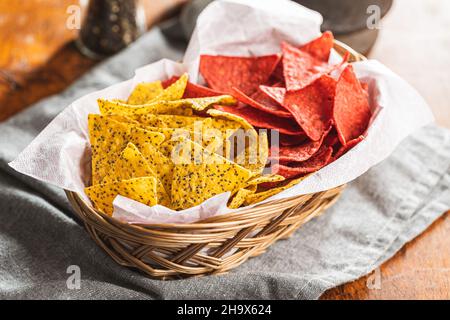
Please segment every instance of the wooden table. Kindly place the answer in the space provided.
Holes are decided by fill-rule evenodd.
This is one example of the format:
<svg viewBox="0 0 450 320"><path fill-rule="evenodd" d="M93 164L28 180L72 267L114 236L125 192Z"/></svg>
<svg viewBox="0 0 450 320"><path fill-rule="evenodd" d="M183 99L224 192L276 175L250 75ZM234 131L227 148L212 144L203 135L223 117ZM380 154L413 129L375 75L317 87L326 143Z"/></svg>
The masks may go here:
<svg viewBox="0 0 450 320"><path fill-rule="evenodd" d="M93 67L95 63L79 54L71 41L76 35L77 30L68 30L65 26L67 15L66 10L69 5L79 3L74 0L17 0L0 2L0 99L0 121L4 120L42 98L61 91L86 71ZM450 33L448 29L450 25L450 1L438 0L396 0L393 9L383 21L379 39L369 57L380 60L411 83L428 100L439 124L450 128ZM378 270L370 275L328 291L323 295L324 299L450 299L450 212L447 212L424 233L408 244ZM151 5L146 1L149 25L159 20L163 12L181 0L157 1L152 0Z"/></svg>

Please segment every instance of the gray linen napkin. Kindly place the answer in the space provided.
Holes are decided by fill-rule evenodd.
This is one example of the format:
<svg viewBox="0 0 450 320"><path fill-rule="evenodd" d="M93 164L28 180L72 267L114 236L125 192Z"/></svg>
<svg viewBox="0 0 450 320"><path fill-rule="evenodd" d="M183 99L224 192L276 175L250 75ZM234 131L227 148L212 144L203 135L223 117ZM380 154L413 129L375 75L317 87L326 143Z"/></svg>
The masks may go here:
<svg viewBox="0 0 450 320"><path fill-rule="evenodd" d="M249 260L240 267L225 275L169 281L152 280L135 271L119 266L96 245L75 218L62 190L27 177L13 171L7 165L63 108L76 98L132 76L135 68L164 57L178 60L182 54L166 42L157 28L139 40L131 47L91 71L63 93L43 100L0 126L0 298L53 299L128 299L132 298L155 299L316 299L327 289L358 278L374 269L388 259L406 243L422 232L437 218L450 207L450 132L432 125L422 129L402 143L391 157L349 185L340 200L322 216L310 222L295 233L290 239L277 242L263 255ZM79 266L81 273L80 289L67 284L69 266Z"/></svg>

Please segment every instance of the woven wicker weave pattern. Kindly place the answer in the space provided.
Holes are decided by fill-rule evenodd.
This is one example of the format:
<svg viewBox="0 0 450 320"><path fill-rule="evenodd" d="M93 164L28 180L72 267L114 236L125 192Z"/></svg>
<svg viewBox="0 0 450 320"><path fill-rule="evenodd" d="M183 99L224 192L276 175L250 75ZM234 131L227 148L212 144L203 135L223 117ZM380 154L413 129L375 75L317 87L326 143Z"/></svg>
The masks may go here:
<svg viewBox="0 0 450 320"><path fill-rule="evenodd" d="M289 237L295 230L313 218L321 214L337 200L343 188L342 186L324 192L268 202L251 208L244 208L238 212L216 216L197 223L185 224L167 224L133 225L124 223L95 210L76 193L66 191L67 196L76 213L84 223L88 232L97 244L101 247L120 265L137 268L153 278L170 279L188 276L223 273L238 266L250 258L261 254L275 241ZM366 59L347 46L336 41L335 49L341 54L349 51L352 61L359 61Z"/></svg>

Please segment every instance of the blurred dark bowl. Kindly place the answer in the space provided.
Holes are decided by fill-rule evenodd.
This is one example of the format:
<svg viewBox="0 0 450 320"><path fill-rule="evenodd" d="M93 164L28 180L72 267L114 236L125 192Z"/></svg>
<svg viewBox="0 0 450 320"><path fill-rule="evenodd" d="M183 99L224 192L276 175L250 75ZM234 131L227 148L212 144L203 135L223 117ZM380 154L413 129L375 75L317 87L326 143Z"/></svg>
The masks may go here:
<svg viewBox="0 0 450 320"><path fill-rule="evenodd" d="M337 39L349 45L360 53L367 54L377 39L378 33L378 29L367 29L367 20L369 16L366 9L371 5L376 5L380 7L380 13L383 17L392 6L393 0L297 0L296 2L321 13L324 18L324 22L322 26L322 31L331 30L335 35ZM181 11L180 16L175 19L166 22L162 27L163 33L175 40L182 41L187 41L190 37L194 28L196 20L199 14L212 0L192 0L185 5Z"/></svg>
<svg viewBox="0 0 450 320"><path fill-rule="evenodd" d="M380 14L382 18L389 10L393 4L393 0L303 0L294 0L297 2L309 8L321 13L324 19L322 26L322 31L328 30L332 31L337 39L347 44L359 52L366 54L370 51L376 40L378 35L378 29L369 29L367 26L367 20L371 13L367 13L368 6L375 5L380 8Z"/></svg>
<svg viewBox="0 0 450 320"><path fill-rule="evenodd" d="M310 0L296 0L296 2L321 13L324 19L322 30L331 30L335 35L346 34L367 29L367 19L369 15L367 12L367 8L372 5L378 6L382 17L388 12L392 5L393 0Z"/></svg>

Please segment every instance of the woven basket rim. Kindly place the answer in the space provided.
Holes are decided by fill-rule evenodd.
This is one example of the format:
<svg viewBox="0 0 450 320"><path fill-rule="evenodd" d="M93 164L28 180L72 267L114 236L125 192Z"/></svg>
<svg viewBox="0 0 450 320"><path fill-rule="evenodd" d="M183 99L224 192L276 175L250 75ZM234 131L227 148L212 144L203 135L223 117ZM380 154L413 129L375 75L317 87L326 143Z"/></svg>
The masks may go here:
<svg viewBox="0 0 450 320"><path fill-rule="evenodd" d="M288 204L291 202L296 202L297 199L303 197L310 197L322 193L320 192L303 195L299 195L291 197L274 200L250 206L244 207L233 212L218 214L196 222L188 223L150 223L146 224L140 223L130 223L122 221L99 211L94 208L81 197L78 193L66 190L65 191L69 199L72 199L91 213L99 216L105 220L124 227L136 228L142 231L146 231L150 228L161 229L200 229L205 227L224 226L237 223L239 222L237 218L241 217L246 214L252 213L257 211L263 207L269 211L274 207L281 202ZM218 219L223 220L228 220L230 221L212 222ZM345 185L334 188L341 190ZM240 221L245 222L251 218Z"/></svg>
<svg viewBox="0 0 450 320"><path fill-rule="evenodd" d="M68 190L64 190L71 204L75 204L87 210L80 210L83 212L87 211L97 217L107 221L111 224L120 226L131 231L137 231L146 232L152 229L175 229L180 230L199 229L207 227L213 227L219 225L223 227L232 225L244 221L251 221L251 218L238 220L247 214L253 213L259 211L259 209L264 208L269 212L282 202L287 206L291 201L293 202L302 197L308 197L303 203L315 196L327 191L334 189L339 192L346 186L344 185L320 192L294 196L256 204L238 209L232 212L222 214L218 214L196 222L188 223L150 223L146 224L140 223L130 223L122 221L99 211L94 208L82 198L80 194ZM359 53L347 45L337 40L334 40L334 48L341 56L347 51L350 55L350 61L354 62L368 60L365 56ZM228 220L224 221L215 222L215 220Z"/></svg>

